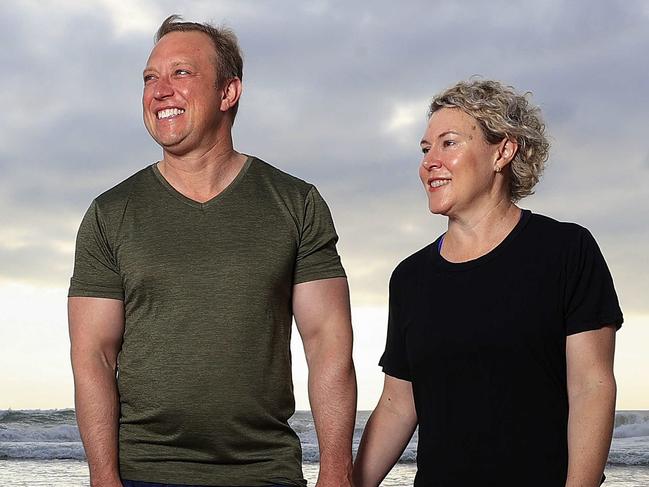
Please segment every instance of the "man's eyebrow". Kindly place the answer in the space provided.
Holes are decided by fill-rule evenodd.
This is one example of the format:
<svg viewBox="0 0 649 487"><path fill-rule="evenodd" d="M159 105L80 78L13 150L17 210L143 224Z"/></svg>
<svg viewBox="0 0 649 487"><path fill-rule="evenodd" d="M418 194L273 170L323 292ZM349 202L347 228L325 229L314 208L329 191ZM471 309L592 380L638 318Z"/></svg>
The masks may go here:
<svg viewBox="0 0 649 487"><path fill-rule="evenodd" d="M180 59L172 62L171 64L172 68L180 65L184 65L193 66L193 63L188 60ZM156 69L152 67L148 66L146 66L143 71L143 73L145 73L149 71L156 71Z"/></svg>

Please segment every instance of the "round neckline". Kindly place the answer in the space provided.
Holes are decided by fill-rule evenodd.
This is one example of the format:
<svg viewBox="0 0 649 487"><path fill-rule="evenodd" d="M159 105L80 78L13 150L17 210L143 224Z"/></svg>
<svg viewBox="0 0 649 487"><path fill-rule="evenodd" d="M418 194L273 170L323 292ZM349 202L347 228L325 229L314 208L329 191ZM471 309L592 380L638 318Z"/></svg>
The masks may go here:
<svg viewBox="0 0 649 487"><path fill-rule="evenodd" d="M481 265L499 256L515 239L522 231L529 221L532 214L530 210L525 209L521 209L521 216L515 227L509 233L496 247L484 255L468 261L455 263L447 260L442 257L439 250L439 243L445 234L440 235L431 245L431 256L434 264L446 270L455 271L461 271L471 269Z"/></svg>
<svg viewBox="0 0 649 487"><path fill-rule="evenodd" d="M213 205L233 190L245 176L254 158L253 156L247 155L247 158L242 167L234 179L220 192L206 202L201 202L191 199L180 192L169 183L159 170L158 165L160 161L154 163L150 166L155 177L166 190L174 197L180 201L192 207L199 209L205 209Z"/></svg>

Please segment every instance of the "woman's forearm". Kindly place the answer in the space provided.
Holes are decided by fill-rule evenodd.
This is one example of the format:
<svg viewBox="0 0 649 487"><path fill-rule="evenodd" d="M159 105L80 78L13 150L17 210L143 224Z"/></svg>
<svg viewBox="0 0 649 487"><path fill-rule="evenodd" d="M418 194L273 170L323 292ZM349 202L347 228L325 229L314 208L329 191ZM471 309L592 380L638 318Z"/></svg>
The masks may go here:
<svg viewBox="0 0 649 487"><path fill-rule="evenodd" d="M354 464L353 473L354 487L377 487L400 457L412 436L417 425L417 416L413 396L411 382L394 378L386 375L383 393L375 409L366 424Z"/></svg>
<svg viewBox="0 0 649 487"><path fill-rule="evenodd" d="M616 388L615 379L611 377L601 381L592 387L570 398L570 407L568 427L568 439L569 463L566 487L599 487L607 459L611 441L614 423Z"/></svg>

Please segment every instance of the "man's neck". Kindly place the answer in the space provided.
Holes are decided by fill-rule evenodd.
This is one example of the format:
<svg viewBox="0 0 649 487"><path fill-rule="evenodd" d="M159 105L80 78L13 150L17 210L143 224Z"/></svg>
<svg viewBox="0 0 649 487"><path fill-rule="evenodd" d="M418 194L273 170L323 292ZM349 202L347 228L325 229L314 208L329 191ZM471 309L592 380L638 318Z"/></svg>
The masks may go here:
<svg viewBox="0 0 649 487"><path fill-rule="evenodd" d="M158 163L158 169L169 184L182 194L193 200L200 202L207 202L222 192L237 176L245 163L247 156L236 152L231 144L220 144L205 152L180 155L180 156L165 151L163 160Z"/></svg>

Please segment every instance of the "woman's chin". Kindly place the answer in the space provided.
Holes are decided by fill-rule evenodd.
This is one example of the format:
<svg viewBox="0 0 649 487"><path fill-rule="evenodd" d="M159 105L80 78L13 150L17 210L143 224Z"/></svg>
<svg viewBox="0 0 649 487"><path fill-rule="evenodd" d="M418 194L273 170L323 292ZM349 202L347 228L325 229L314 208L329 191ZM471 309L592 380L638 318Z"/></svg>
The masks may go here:
<svg viewBox="0 0 649 487"><path fill-rule="evenodd" d="M430 212L437 215L446 216L449 209L445 207L437 205L429 205L429 208Z"/></svg>

